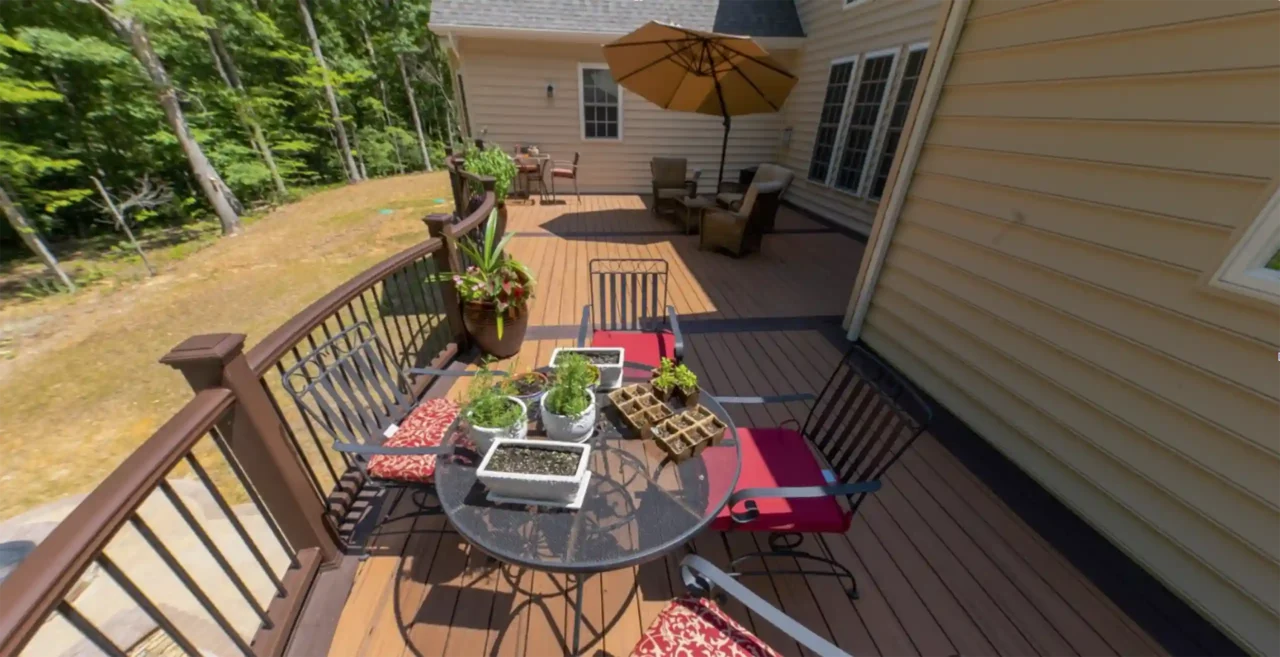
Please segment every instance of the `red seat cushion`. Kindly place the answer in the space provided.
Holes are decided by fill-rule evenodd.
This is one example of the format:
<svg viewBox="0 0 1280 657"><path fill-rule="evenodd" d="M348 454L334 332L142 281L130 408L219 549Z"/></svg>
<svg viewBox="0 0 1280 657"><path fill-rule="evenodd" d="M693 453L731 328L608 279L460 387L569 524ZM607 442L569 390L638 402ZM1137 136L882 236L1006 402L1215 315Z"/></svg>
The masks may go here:
<svg viewBox="0 0 1280 657"><path fill-rule="evenodd" d="M537 173L539 170L539 166L535 164L521 164L518 168L520 172L525 173Z"/></svg>
<svg viewBox="0 0 1280 657"><path fill-rule="evenodd" d="M458 415L459 407L456 402L446 399L429 399L419 405L398 425L398 429L383 445L389 447L430 447L440 445L447 429ZM370 457L368 465L368 473L376 478L416 483L433 483L436 460L436 455L392 455L380 454Z"/></svg>
<svg viewBox="0 0 1280 657"><path fill-rule="evenodd" d="M712 600L685 596L670 602L645 632L641 640L630 653L633 657L781 657L777 652L722 611Z"/></svg>
<svg viewBox="0 0 1280 657"><path fill-rule="evenodd" d="M757 488L825 485L821 465L800 433L787 429L739 429L737 433L741 451L741 469L735 491ZM718 531L740 530L751 531L783 531L841 533L847 531L851 523L851 516L833 496L795 499L773 498L755 500L759 510L758 518L748 523L735 523L730 516L731 509L726 505L711 523L711 528ZM717 459L714 451L733 449L719 445L704 451L710 490L722 490L732 476L732 459ZM734 509L740 512L745 508L741 501Z"/></svg>
<svg viewBox="0 0 1280 657"><path fill-rule="evenodd" d="M553 168L552 171L553 176L557 177L566 178L574 178L576 174L574 169L558 168Z"/></svg>
<svg viewBox="0 0 1280 657"><path fill-rule="evenodd" d="M661 357L675 360L675 341L672 333L666 330L654 332L628 331L595 331L592 336L591 346L623 348L625 361L647 365L655 368L659 366ZM630 379L642 379L648 377L649 371L635 371L631 368L625 368L624 377Z"/></svg>

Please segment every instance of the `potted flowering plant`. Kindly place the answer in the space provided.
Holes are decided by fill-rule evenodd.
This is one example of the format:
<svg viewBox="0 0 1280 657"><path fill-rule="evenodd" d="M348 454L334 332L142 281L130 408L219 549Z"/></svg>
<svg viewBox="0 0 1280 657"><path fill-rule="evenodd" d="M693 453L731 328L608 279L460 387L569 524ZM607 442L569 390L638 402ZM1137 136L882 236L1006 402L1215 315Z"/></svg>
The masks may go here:
<svg viewBox="0 0 1280 657"><path fill-rule="evenodd" d="M525 265L503 251L512 236L508 234L495 244L496 222L496 210L486 221L483 244L477 244L468 237L459 242L459 249L474 263L464 271L445 275L451 276L463 305L463 320L468 333L486 353L499 358L514 356L521 349L528 322L528 305L533 296L535 282L532 274Z"/></svg>

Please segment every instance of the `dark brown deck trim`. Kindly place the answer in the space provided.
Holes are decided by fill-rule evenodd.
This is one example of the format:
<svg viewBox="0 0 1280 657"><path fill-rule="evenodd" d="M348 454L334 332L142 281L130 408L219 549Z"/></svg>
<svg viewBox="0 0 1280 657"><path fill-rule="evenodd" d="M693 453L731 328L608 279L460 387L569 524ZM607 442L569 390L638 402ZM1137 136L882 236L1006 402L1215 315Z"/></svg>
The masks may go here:
<svg viewBox="0 0 1280 657"><path fill-rule="evenodd" d="M659 230L655 231L564 231L560 232L518 231L510 232L514 237L529 238L562 238L567 239L590 238L629 237L698 237L682 231L676 230ZM775 229L769 234L824 234L835 233L856 239L855 234L844 233L829 225L822 228L803 228ZM859 241L865 242L865 238Z"/></svg>
<svg viewBox="0 0 1280 657"><path fill-rule="evenodd" d="M686 334L796 331L817 331L833 338L843 339L843 332L840 326L843 318L837 315L815 315L810 316L759 317L753 318L716 318L698 319L681 316L679 320L681 331ZM544 325L527 327L526 340L551 340L576 339L580 328L578 325Z"/></svg>

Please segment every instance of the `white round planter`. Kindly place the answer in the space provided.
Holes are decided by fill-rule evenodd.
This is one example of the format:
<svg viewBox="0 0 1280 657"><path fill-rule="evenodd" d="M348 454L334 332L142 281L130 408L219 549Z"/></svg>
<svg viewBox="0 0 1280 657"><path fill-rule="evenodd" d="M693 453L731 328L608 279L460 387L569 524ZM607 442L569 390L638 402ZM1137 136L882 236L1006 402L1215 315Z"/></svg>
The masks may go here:
<svg viewBox="0 0 1280 657"><path fill-rule="evenodd" d="M475 444L479 453L486 453L496 438L512 440L521 440L526 438L528 429L527 414L528 409L524 402L515 397L507 397L520 406L522 412L519 422L512 426L497 428L493 428L478 426L468 420L467 425L468 436Z"/></svg>
<svg viewBox="0 0 1280 657"><path fill-rule="evenodd" d="M547 408L546 403L548 396L544 395L540 401L542 419L549 440L567 442L583 442L593 434L597 412L594 394L590 405L584 413L576 417L563 416L553 413Z"/></svg>

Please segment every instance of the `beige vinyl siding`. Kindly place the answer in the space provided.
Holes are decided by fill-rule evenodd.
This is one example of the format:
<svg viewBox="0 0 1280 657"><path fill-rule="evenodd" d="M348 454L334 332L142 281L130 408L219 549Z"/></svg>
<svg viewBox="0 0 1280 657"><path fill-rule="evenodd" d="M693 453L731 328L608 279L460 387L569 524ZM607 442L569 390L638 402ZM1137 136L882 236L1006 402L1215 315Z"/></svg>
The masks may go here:
<svg viewBox="0 0 1280 657"><path fill-rule="evenodd" d="M584 140L581 136L578 65L604 63L602 48L597 45L501 39L464 38L460 40L461 66L474 136L498 143L507 150L518 144L535 144L558 160L571 160L574 152L581 152L580 189L584 192L648 192L650 188L649 160L656 156L688 157L690 168L701 168L700 191L708 193L713 189L719 163L723 126L720 117L666 111L627 91L622 102L622 140ZM735 117L730 135L725 180L737 181L738 168L775 160L783 126L782 113ZM557 180L557 191L573 190L570 182ZM791 54L784 52L776 54L783 63L790 64ZM547 98L546 87L549 82L555 85L554 98Z"/></svg>
<svg viewBox="0 0 1280 657"><path fill-rule="evenodd" d="M795 172L795 180L786 197L791 203L865 234L869 231L878 207L878 202L859 198L847 192L808 180L808 171L831 62L840 58L929 40L938 14L938 0L873 0L845 10L842 0L796 0L797 9L806 31L806 41L792 70L800 79L784 107L786 125L792 129L790 141L782 150L779 161ZM899 56L899 71L906 58Z"/></svg>
<svg viewBox="0 0 1280 657"><path fill-rule="evenodd" d="M863 339L1243 645L1256 652L1274 654L1280 634L1280 377L1275 360L1280 344L1280 308L1209 289L1202 280L1220 266L1234 230L1253 219L1280 167L1280 7L1269 1L1100 2L975 0L970 9L895 230L862 333Z"/></svg>

